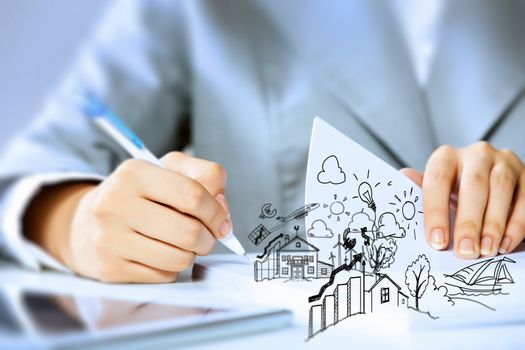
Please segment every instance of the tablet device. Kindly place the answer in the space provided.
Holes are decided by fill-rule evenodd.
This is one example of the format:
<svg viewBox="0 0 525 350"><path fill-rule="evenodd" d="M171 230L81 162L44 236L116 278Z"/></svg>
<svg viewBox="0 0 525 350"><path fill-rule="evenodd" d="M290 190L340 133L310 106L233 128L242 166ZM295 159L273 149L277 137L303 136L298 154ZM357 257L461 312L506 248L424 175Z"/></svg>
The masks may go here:
<svg viewBox="0 0 525 350"><path fill-rule="evenodd" d="M206 341L216 338L226 337L243 333L258 332L283 327L291 321L292 315L288 310L265 308L219 308L169 304L152 301L148 302L137 302L125 300L78 296L26 290L17 293L16 298L4 291L0 300L0 340L1 348L49 348L53 349L114 348L120 346L127 348L154 348Z"/></svg>

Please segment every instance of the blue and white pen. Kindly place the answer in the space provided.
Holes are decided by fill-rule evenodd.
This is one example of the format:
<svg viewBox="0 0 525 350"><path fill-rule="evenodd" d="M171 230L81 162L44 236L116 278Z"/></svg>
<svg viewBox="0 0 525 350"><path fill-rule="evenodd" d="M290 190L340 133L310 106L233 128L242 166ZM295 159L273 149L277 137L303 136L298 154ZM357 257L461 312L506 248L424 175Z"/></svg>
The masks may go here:
<svg viewBox="0 0 525 350"><path fill-rule="evenodd" d="M127 151L134 158L148 161L160 167L165 168L159 159L145 147L144 143L140 139L132 130L99 99L90 93L81 95L80 102L84 114L88 117L106 133ZM231 231L227 236L218 240L226 247L236 254L246 256L246 252L239 241Z"/></svg>

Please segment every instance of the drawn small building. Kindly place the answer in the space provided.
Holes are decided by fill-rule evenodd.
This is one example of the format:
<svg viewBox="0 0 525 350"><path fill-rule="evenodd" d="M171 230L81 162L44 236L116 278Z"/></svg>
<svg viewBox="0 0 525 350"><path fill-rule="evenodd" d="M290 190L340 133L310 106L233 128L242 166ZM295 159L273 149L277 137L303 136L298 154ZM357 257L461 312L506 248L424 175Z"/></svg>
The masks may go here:
<svg viewBox="0 0 525 350"><path fill-rule="evenodd" d="M385 307L398 306L408 307L408 296L401 291L401 287L397 284L386 274L379 274L374 284L369 288L365 290L365 300L366 312L370 312L379 311Z"/></svg>
<svg viewBox="0 0 525 350"><path fill-rule="evenodd" d="M334 325L346 318L359 314L377 312L387 308L396 307L408 308L408 296L401 291L401 287L397 284L386 274L368 274L363 271L349 270L342 275L344 283L334 284L324 291L322 296L316 304L311 305L309 312L309 337L311 337L332 325Z"/></svg>
<svg viewBox="0 0 525 350"><path fill-rule="evenodd" d="M271 240L264 250L263 254L259 256L257 260L254 264L254 276L256 281L261 281L265 279L285 278L292 279L328 278L333 270L333 265L318 260L318 255L319 249L302 238L297 235L291 239L286 235L281 234Z"/></svg>

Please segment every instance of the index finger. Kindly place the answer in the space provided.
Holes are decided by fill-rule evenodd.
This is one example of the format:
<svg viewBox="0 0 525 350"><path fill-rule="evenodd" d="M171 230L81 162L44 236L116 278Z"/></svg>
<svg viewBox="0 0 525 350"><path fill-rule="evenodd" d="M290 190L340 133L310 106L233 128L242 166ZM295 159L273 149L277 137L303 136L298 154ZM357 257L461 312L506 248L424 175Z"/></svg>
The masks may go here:
<svg viewBox="0 0 525 350"><path fill-rule="evenodd" d="M444 249L449 245L450 237L450 198L453 187L456 181L458 162L456 151L450 146L442 146L435 151L429 159L425 171L423 179L423 196L424 216L427 242L435 249L439 250Z"/></svg>
<svg viewBox="0 0 525 350"><path fill-rule="evenodd" d="M229 234L232 228L232 225L228 215L219 201L211 195L201 183L182 174L155 166L145 161L134 161L138 164L137 168L133 168L133 174L128 174L124 172L123 176L134 176L135 180L139 183L138 190L140 195L144 198L173 208L178 211L196 218L204 224L215 237L222 238Z"/></svg>
<svg viewBox="0 0 525 350"><path fill-rule="evenodd" d="M215 196L221 193L224 193L227 180L227 174L224 168L220 164L210 161L189 156L181 152L170 152L162 158L162 162L168 169L182 174L188 177L198 181L213 195Z"/></svg>

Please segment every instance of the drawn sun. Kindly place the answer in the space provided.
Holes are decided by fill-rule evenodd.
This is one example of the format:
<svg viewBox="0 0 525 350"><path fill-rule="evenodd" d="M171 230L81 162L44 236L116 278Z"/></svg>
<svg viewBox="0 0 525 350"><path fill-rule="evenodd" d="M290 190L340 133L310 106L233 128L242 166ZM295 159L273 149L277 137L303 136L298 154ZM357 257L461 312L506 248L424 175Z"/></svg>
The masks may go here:
<svg viewBox="0 0 525 350"><path fill-rule="evenodd" d="M396 213L401 213L403 218L401 222L402 224L406 222L407 224L406 230L409 231L412 224L414 239L416 239L416 228L419 224L417 220L416 214L418 213L422 214L422 211L416 211L415 203L417 203L419 199L417 195L413 197L413 187L411 187L409 192L403 191L403 195L394 195L395 201L388 204L395 206Z"/></svg>
<svg viewBox="0 0 525 350"><path fill-rule="evenodd" d="M330 203L326 204L328 203L323 204L323 208L329 208L329 210L330 214L326 218L331 219L333 217L335 217L337 221L340 221L342 215L350 216L350 212L346 211L345 203L348 199L346 196L341 200L338 199L338 195L334 193L334 200Z"/></svg>

